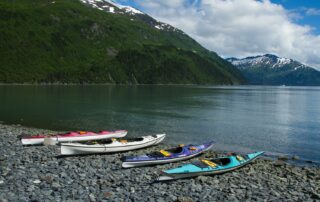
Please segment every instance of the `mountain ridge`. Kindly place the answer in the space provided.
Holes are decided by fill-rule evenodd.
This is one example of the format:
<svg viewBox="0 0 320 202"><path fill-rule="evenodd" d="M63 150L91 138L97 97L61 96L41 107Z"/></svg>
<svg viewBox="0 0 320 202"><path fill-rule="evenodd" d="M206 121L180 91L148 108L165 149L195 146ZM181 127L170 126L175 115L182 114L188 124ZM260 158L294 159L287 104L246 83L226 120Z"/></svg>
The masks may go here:
<svg viewBox="0 0 320 202"><path fill-rule="evenodd" d="M250 84L259 85L307 85L316 86L320 85L320 72L317 70L292 59L281 57L271 54L263 54L265 55L252 56L240 59L236 58L227 58L226 60L238 68L244 75Z"/></svg>
<svg viewBox="0 0 320 202"><path fill-rule="evenodd" d="M145 84L166 83L189 84L241 84L245 82L241 72L215 53L204 48L193 39L181 31L169 25L157 21L149 16L127 7L111 9L110 1L85 0L57 1L50 1L36 0L31 3L25 0L9 1L0 2L0 39L0 57L4 59L0 63L0 82L9 83L53 83L57 82L68 83L108 83L131 84L138 83Z"/></svg>

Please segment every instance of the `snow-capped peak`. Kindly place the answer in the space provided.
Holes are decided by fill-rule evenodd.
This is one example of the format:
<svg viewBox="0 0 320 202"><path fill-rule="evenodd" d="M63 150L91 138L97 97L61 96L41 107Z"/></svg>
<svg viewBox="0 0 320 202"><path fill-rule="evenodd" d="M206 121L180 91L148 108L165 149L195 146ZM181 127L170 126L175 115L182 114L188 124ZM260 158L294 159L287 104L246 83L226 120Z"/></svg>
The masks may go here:
<svg viewBox="0 0 320 202"><path fill-rule="evenodd" d="M79 0L83 3L89 5L94 8L111 13L118 14L123 14L135 16L149 25L154 28L163 31L167 31L176 32L181 34L185 34L185 33L178 29L170 25L156 20L142 12L137 9L130 6L128 6L122 5L113 0ZM130 21L135 21L135 19L130 17ZM147 16L149 17L144 17Z"/></svg>
<svg viewBox="0 0 320 202"><path fill-rule="evenodd" d="M143 12L139 11L139 10L129 6L126 6L119 4L112 0L79 0L82 2L90 5L94 8L98 8L97 9L106 11L112 13L117 13L124 14L124 13L132 15L140 14L144 14Z"/></svg>
<svg viewBox="0 0 320 202"><path fill-rule="evenodd" d="M306 67L306 66L298 62L291 59L280 57L278 57L274 55L269 54L265 54L265 55L243 58L244 59L231 58L227 59L229 62L241 69L245 68L258 67L278 68L281 68L290 66L295 70Z"/></svg>
<svg viewBox="0 0 320 202"><path fill-rule="evenodd" d="M230 61L233 65L238 66L246 64L255 65L263 63L270 63L269 59L265 56L259 56L255 57L249 57L241 59L234 59L231 61Z"/></svg>

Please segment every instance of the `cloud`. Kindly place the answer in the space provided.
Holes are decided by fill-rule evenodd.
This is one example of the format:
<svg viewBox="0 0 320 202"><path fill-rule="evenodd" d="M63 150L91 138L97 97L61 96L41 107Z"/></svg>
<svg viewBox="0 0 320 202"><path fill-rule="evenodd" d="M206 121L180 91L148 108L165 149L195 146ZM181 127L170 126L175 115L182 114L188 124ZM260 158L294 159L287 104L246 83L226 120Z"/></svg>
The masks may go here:
<svg viewBox="0 0 320 202"><path fill-rule="evenodd" d="M273 3L268 0L174 0L167 1L159 0L133 0L144 11L159 20L170 24L181 29L195 39L205 47L216 52L224 57L234 56L237 57L243 57L261 54L270 53L285 57L291 58L320 69L320 36L312 34L313 28L307 25L300 25L294 22L292 13L278 4ZM310 15L318 14L318 10L309 10Z"/></svg>
<svg viewBox="0 0 320 202"><path fill-rule="evenodd" d="M313 8L309 8L307 9L306 10L306 15L311 16L320 16L320 9Z"/></svg>

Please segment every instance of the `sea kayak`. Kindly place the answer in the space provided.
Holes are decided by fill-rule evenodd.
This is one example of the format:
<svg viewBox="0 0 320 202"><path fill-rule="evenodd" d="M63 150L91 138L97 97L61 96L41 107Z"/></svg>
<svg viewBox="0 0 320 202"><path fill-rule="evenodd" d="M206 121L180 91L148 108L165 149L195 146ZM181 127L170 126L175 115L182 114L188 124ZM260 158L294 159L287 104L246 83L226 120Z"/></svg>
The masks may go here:
<svg viewBox="0 0 320 202"><path fill-rule="evenodd" d="M261 152L257 152L245 155L236 155L226 156L221 158L209 159L204 159L188 164L183 165L179 167L173 169L162 171L161 175L156 179L159 181L176 180L174 179L189 178L194 177L202 175L211 175L223 173L234 170L243 166L251 162L265 152Z"/></svg>
<svg viewBox="0 0 320 202"><path fill-rule="evenodd" d="M209 142L209 143L198 145L180 145L177 147L169 149L163 150L162 150L148 154L139 156L126 156L122 158L123 162L121 166L125 168L152 165L170 163L188 159L192 158L208 150L213 146L214 142Z"/></svg>
<svg viewBox="0 0 320 202"><path fill-rule="evenodd" d="M51 143L49 144L55 144L61 142L85 141L93 140L97 140L115 138L120 138L126 136L127 132L126 130L119 130L115 131L102 131L97 133L93 132L82 131L76 132L71 132L63 134L49 135L36 135L32 136L28 135L22 136L21 141L23 145L33 145L42 144L46 141Z"/></svg>
<svg viewBox="0 0 320 202"><path fill-rule="evenodd" d="M143 148L150 146L155 145L159 143L165 138L165 134L156 134L158 135L148 136L143 136L139 138L127 139L113 139L109 140L91 141L80 143L62 143L61 146L61 155L74 155L81 154L104 153L108 153L128 151Z"/></svg>

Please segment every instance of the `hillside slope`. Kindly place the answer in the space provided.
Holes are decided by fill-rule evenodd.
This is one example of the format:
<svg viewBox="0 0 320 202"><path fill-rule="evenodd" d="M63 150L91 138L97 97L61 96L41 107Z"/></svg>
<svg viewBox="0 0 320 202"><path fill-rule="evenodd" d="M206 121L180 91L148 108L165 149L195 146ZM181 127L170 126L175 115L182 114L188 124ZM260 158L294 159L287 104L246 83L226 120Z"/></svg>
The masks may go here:
<svg viewBox="0 0 320 202"><path fill-rule="evenodd" d="M50 1L38 0L34 1L20 0L13 1L7 0L0 2L0 82L10 83L15 82L52 82L75 83L188 83L215 84L242 84L245 80L240 71L214 53L207 50L181 31L168 25L161 23L142 13L133 13L123 8L107 8L113 5L109 2L97 1L97 4L105 3L100 7L85 0L79 1L75 0L65 1ZM109 9L107 13L103 8Z"/></svg>
<svg viewBox="0 0 320 202"><path fill-rule="evenodd" d="M304 65L297 61L291 59L283 58L269 54L264 55L244 58L242 59L232 58L226 59L234 65L239 68L250 84L259 85L300 85L304 86L306 85L311 86L320 85L320 72L315 69L308 66Z"/></svg>

